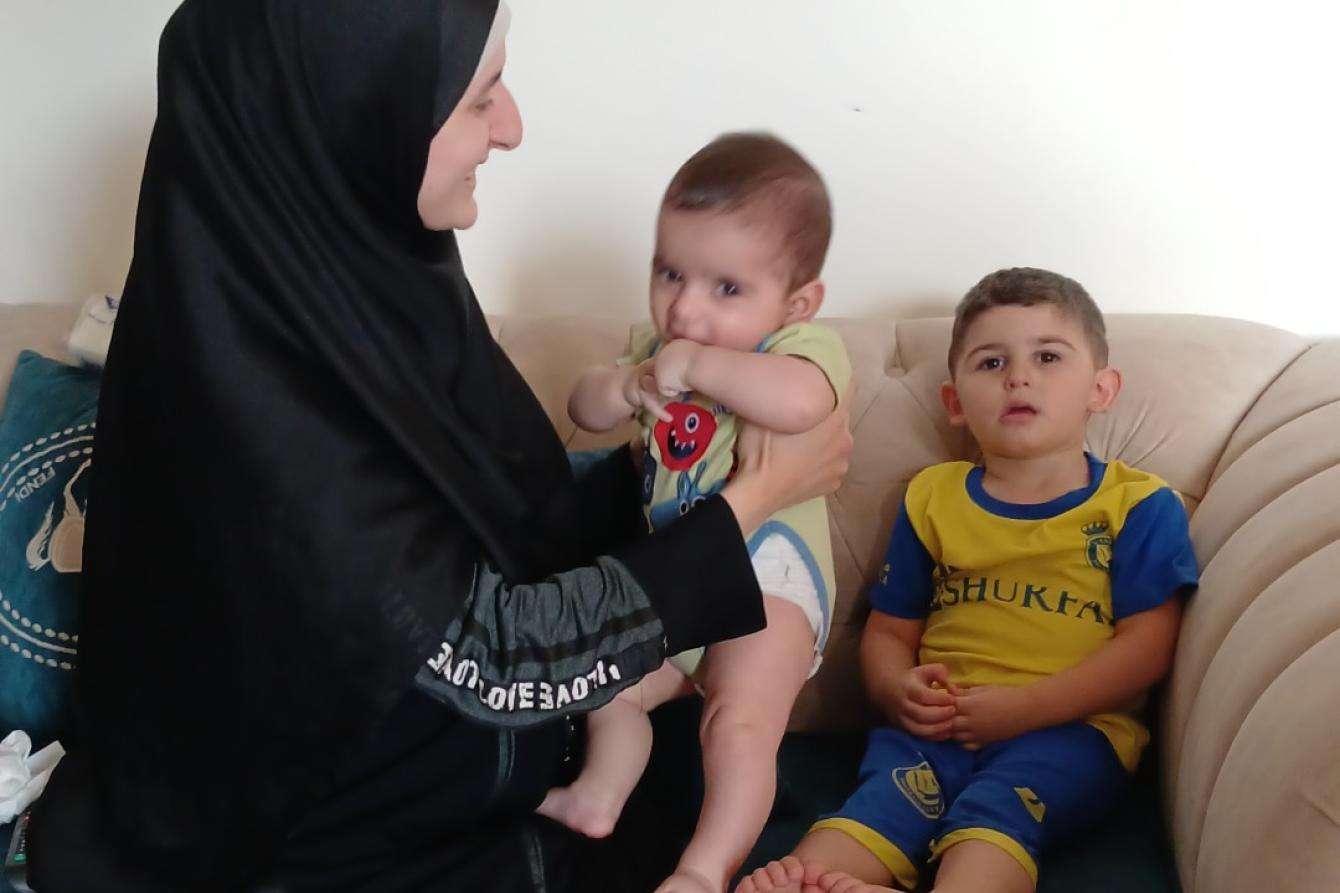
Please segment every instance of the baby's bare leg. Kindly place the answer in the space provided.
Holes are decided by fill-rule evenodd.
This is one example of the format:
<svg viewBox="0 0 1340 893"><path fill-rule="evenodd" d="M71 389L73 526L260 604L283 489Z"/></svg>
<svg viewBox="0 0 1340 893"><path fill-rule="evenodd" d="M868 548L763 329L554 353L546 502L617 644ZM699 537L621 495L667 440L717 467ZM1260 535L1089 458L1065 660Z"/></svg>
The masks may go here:
<svg viewBox="0 0 1340 893"><path fill-rule="evenodd" d="M569 787L550 789L537 812L563 824L573 830L594 838L605 837L611 833L626 801L645 769L652 745L652 731L647 712L665 702L693 691L692 683L676 668L667 662L636 684L622 691L608 704L589 715L586 753L582 771Z"/></svg>
<svg viewBox="0 0 1340 893"><path fill-rule="evenodd" d="M834 829L822 828L806 834L792 855L764 866L743 880L735 893L801 893L806 884L825 890L835 888L843 890L836 882L845 877L861 883L854 888L868 890L888 890L893 875L874 854L851 836Z"/></svg>
<svg viewBox="0 0 1340 893"><path fill-rule="evenodd" d="M790 601L764 596L767 625L764 631L711 646L704 660L706 706L700 732L705 770L705 800L693 838L681 857L677 871L708 880L713 890L723 890L759 835L774 802L776 777L776 754L796 696L809 675L814 655L814 635L803 611ZM660 890L678 890L674 875Z"/></svg>
<svg viewBox="0 0 1340 893"><path fill-rule="evenodd" d="M1030 875L1016 859L994 844L982 840L968 839L955 844L944 851L933 893L1033 893L1035 885Z"/></svg>

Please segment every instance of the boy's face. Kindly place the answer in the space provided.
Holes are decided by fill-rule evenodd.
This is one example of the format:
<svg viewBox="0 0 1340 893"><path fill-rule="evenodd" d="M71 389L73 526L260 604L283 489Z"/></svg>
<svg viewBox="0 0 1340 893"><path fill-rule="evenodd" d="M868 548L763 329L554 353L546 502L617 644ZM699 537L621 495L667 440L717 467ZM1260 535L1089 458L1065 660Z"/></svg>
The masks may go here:
<svg viewBox="0 0 1340 893"><path fill-rule="evenodd" d="M967 426L985 454L1016 459L1036 458L1069 449L1082 449L1088 414L1107 411L1120 388L1120 373L1110 368L1099 369L1081 323L1052 305L1041 304L1032 306L999 306L984 311L968 326L952 381L942 386L942 398L952 424Z"/></svg>
<svg viewBox="0 0 1340 893"><path fill-rule="evenodd" d="M743 214L734 212L686 211L663 208L659 216L650 287L651 316L662 340L686 339L702 344L752 352L763 339L783 326L813 318L822 300L823 286L817 280L792 291L790 287L790 266L775 233L769 227L752 222Z"/></svg>

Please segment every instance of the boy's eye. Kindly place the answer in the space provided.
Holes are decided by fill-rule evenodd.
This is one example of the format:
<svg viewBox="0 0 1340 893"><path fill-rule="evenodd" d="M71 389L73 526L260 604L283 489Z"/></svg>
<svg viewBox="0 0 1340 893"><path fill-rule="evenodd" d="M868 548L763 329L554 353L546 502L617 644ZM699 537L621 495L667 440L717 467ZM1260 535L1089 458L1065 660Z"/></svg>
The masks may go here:
<svg viewBox="0 0 1340 893"><path fill-rule="evenodd" d="M1049 351L1044 351L1039 354L1039 361L1044 364L1049 364L1059 362L1061 358L1059 354Z"/></svg>
<svg viewBox="0 0 1340 893"><path fill-rule="evenodd" d="M494 100L490 97L477 103L474 107L474 111L481 113L486 112L493 104Z"/></svg>
<svg viewBox="0 0 1340 893"><path fill-rule="evenodd" d="M723 280L718 283L717 289L718 293L725 296L735 296L740 293L740 289L737 284L729 280Z"/></svg>
<svg viewBox="0 0 1340 893"><path fill-rule="evenodd" d="M992 371L1003 367L1003 359L1000 357L987 357L978 364L978 368L983 370Z"/></svg>

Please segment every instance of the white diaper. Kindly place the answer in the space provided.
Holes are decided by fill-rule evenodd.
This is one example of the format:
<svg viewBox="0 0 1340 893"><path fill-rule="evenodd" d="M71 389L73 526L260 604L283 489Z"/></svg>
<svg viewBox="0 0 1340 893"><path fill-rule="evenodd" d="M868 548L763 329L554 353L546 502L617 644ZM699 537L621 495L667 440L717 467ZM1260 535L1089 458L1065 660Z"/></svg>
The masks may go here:
<svg viewBox="0 0 1340 893"><path fill-rule="evenodd" d="M815 636L815 654L809 677L816 673L822 661L823 635L825 631L824 614L819 591L806 561L790 539L778 533L771 533L764 538L752 555L752 565L762 593L794 603L803 611Z"/></svg>

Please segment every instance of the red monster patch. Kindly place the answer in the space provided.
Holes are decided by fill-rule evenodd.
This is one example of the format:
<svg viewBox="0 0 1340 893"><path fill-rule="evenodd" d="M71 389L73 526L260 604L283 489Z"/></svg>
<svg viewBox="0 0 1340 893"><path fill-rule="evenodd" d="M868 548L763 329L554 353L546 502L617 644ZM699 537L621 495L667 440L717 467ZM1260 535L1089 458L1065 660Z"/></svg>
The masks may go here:
<svg viewBox="0 0 1340 893"><path fill-rule="evenodd" d="M668 404L666 408L672 417L672 422L658 421L654 428L654 436L659 447L664 467L670 470L681 471L689 469L706 451L717 428L716 420L709 411L697 405L677 402Z"/></svg>

